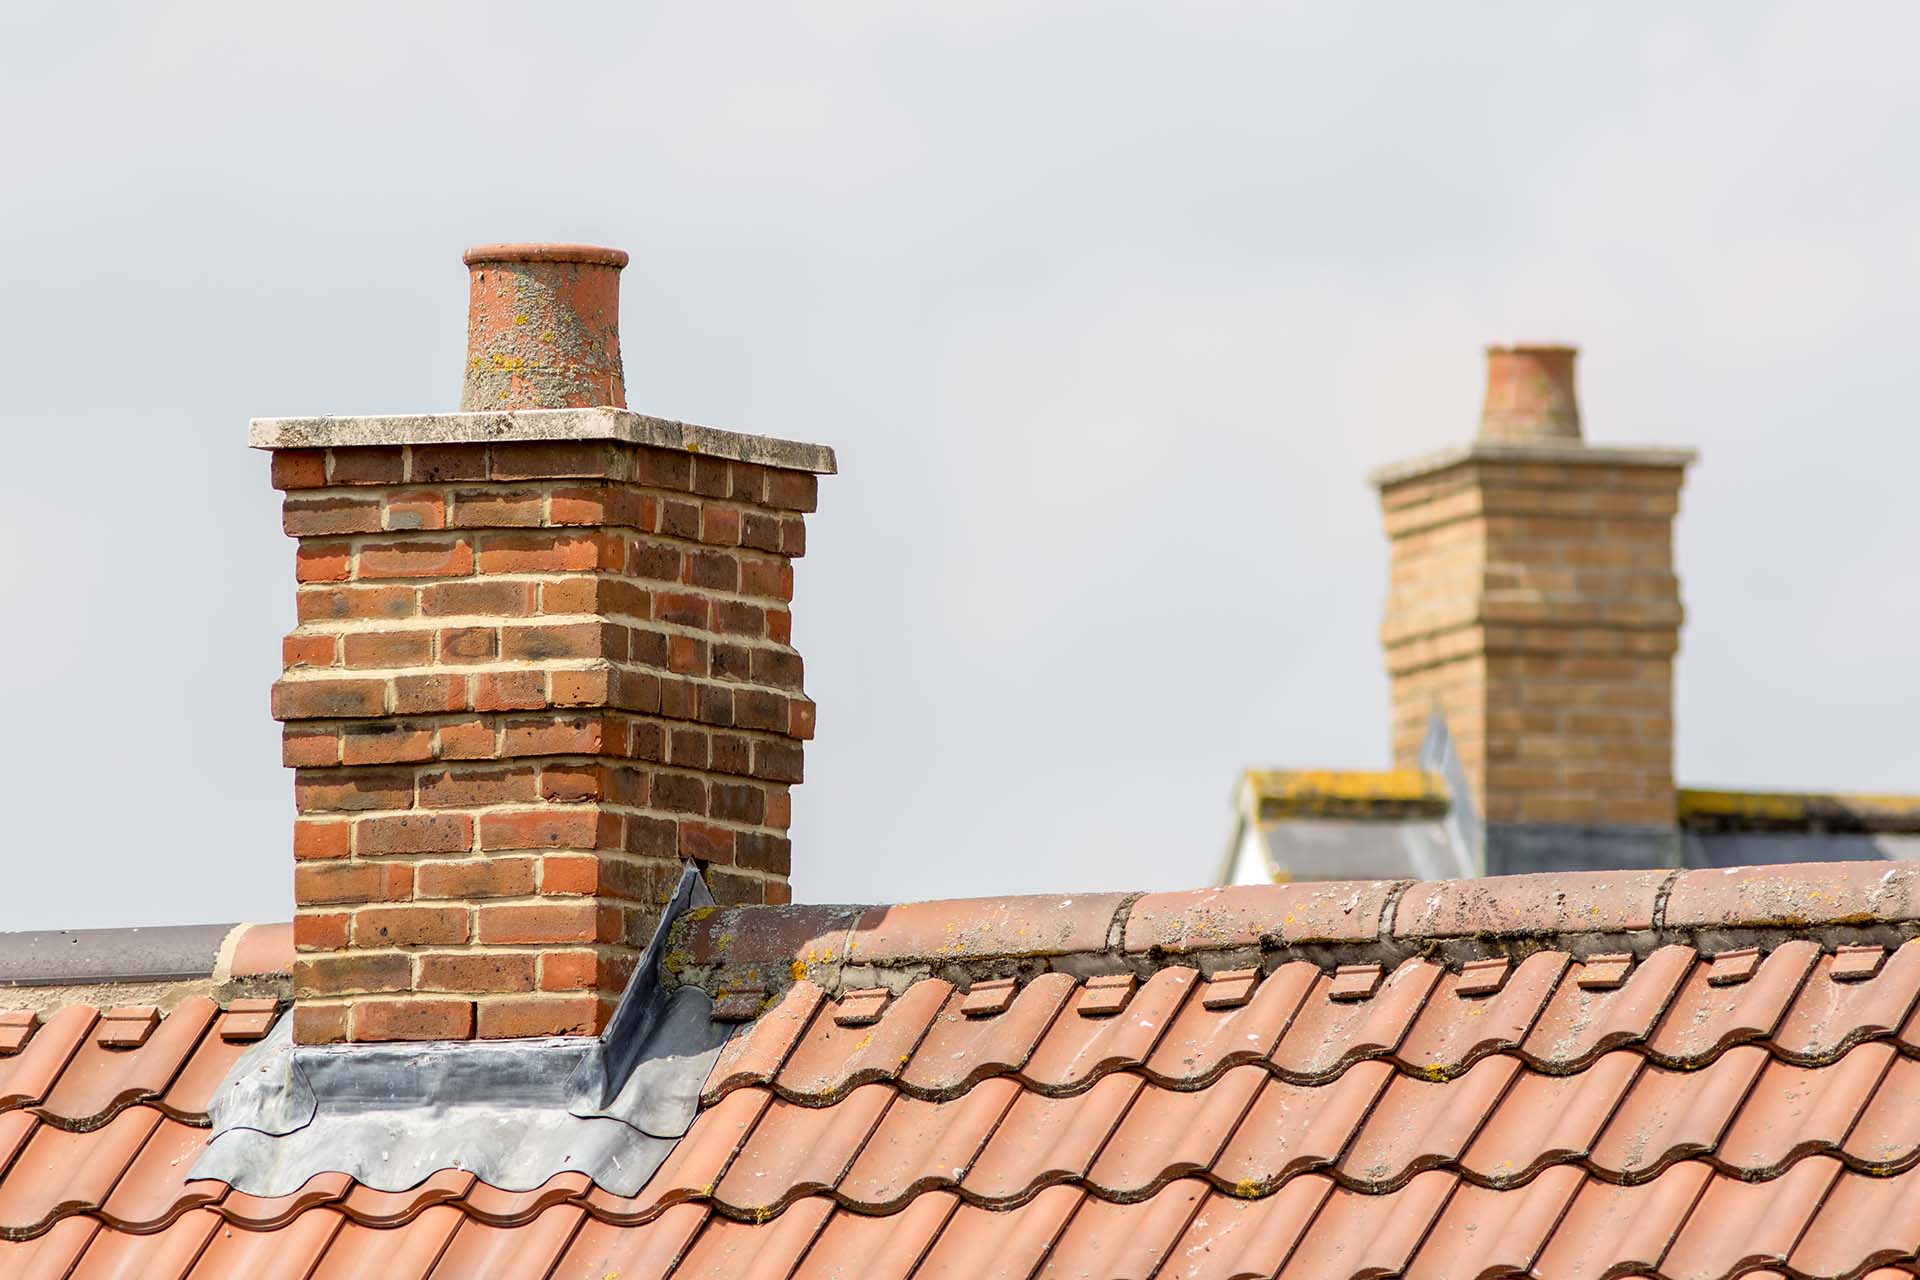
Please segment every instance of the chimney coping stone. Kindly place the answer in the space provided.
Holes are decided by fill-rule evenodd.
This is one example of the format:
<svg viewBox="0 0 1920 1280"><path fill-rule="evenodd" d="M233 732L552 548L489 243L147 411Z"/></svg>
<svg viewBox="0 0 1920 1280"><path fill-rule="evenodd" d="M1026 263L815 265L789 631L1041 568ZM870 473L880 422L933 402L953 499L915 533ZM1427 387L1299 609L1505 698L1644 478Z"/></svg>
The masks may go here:
<svg viewBox="0 0 1920 1280"><path fill-rule="evenodd" d="M400 415L257 418L250 422L248 441L251 448L268 450L427 445L609 440L674 450L814 474L836 474L838 461L831 447L689 424L610 407Z"/></svg>
<svg viewBox="0 0 1920 1280"><path fill-rule="evenodd" d="M1516 444L1477 441L1467 445L1451 447L1378 467L1368 474L1368 482L1378 489L1468 462L1534 462L1579 465L1666 467L1686 466L1698 459L1695 449L1650 445Z"/></svg>

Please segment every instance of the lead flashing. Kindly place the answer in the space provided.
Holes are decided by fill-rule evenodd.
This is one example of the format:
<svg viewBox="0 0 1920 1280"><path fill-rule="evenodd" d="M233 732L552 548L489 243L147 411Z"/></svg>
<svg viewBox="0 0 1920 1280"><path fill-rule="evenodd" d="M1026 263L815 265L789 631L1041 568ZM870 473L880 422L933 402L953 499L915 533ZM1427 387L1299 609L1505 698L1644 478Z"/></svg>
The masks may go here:
<svg viewBox="0 0 1920 1280"><path fill-rule="evenodd" d="M1464 446L1456 446L1381 466L1370 473L1367 481L1378 489L1431 473L1471 462L1525 463L1662 468L1685 467L1697 459L1696 451L1686 448L1640 445L1544 444L1505 444L1476 441Z"/></svg>
<svg viewBox="0 0 1920 1280"><path fill-rule="evenodd" d="M248 446L266 450L532 442L609 441L674 450L795 471L823 474L837 473L836 455L828 446L705 427L609 407L506 411L502 412L399 415L256 418L249 425Z"/></svg>

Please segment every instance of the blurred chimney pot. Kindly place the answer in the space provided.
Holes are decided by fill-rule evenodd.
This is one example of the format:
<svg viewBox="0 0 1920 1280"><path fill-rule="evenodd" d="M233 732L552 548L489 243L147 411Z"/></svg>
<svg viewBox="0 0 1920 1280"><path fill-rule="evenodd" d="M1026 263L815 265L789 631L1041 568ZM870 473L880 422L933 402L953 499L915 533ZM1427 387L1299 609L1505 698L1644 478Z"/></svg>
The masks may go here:
<svg viewBox="0 0 1920 1280"><path fill-rule="evenodd" d="M514 410L625 405L618 325L619 273L629 260L622 250L582 245L532 243L477 246L462 255L471 273L465 379L460 404L461 411Z"/></svg>
<svg viewBox="0 0 1920 1280"><path fill-rule="evenodd" d="M1576 347L1566 345L1524 344L1487 347L1486 386L1479 439L1511 443L1552 441L1579 442L1582 436L1575 386Z"/></svg>

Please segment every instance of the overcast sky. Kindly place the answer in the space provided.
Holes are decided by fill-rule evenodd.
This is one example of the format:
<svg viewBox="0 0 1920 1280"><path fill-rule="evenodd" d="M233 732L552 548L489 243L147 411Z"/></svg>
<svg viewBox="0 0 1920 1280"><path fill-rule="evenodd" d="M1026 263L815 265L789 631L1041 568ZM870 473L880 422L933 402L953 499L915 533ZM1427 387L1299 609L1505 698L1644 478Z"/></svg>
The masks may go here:
<svg viewBox="0 0 1920 1280"><path fill-rule="evenodd" d="M1678 677L1679 775L1685 783L1920 790L1920 517L1914 363L1920 343L1920 9L1910 5L1594 5L872 4L16 6L0 60L0 407L1 770L0 929L288 917L292 799L267 701L295 592L265 457L243 447L249 416L442 410L457 403L469 243L576 239L627 248L623 320L629 404L646 412L836 447L798 575L795 636L820 713L793 827L797 897L860 900L1204 883L1222 854L1236 773L1249 764L1379 767L1387 762L1386 687L1375 637L1386 575L1369 467L1470 437L1488 340L1576 341L1589 439L1698 446L1677 539L1689 620Z"/></svg>

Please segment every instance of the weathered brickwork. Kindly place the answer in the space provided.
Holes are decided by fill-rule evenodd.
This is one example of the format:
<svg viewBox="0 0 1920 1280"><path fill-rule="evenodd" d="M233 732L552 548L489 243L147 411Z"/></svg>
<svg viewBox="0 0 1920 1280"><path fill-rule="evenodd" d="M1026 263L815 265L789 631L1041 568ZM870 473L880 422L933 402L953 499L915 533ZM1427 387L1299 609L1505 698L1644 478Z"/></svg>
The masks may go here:
<svg viewBox="0 0 1920 1280"><path fill-rule="evenodd" d="M1672 670L1683 614L1672 558L1671 527L1685 468L1678 460L1648 461L1624 451L1575 447L1528 458L1523 450L1475 450L1382 484L1381 498L1391 545L1389 592L1382 635L1391 680L1395 763L1413 765L1433 709L1445 715L1482 814L1489 822L1672 825L1675 819L1672 753Z"/></svg>
<svg viewBox="0 0 1920 1280"><path fill-rule="evenodd" d="M272 694L296 788L296 1034L302 1042L587 1034L603 1027L685 859L698 861L723 902L788 901L790 797L815 720L791 637L793 573L817 490L814 475L645 446L572 441L275 451L272 464L288 534L297 539L298 625L284 640L285 672Z"/></svg>

